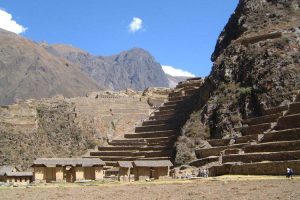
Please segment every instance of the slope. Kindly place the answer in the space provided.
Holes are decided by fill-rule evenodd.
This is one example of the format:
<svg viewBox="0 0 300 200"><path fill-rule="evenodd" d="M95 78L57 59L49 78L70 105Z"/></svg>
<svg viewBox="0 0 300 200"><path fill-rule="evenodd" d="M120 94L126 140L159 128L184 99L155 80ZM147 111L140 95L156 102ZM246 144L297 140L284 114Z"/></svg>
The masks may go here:
<svg viewBox="0 0 300 200"><path fill-rule="evenodd" d="M67 97L83 95L90 91L95 91L99 89L98 84L86 75L80 71L79 67L71 63L65 59L56 57L50 54L37 44L25 38L4 30L0 30L0 104L8 104L21 99L50 97L58 94L62 94Z"/></svg>

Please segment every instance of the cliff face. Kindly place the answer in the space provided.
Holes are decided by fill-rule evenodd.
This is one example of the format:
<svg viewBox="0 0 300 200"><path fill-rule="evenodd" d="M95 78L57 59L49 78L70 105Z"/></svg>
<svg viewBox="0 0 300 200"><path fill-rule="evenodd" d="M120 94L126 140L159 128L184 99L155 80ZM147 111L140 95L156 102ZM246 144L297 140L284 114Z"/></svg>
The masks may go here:
<svg viewBox="0 0 300 200"><path fill-rule="evenodd" d="M193 149L206 146L201 139L212 138L220 138L229 137L240 134L236 128L240 127L242 119L249 116L260 116L264 109L291 102L300 89L300 8L300 0L240 0L237 8L219 38L214 52L211 58L214 62L212 70L210 74L206 79L204 86L199 95L199 105L184 127L181 140L188 141L184 143L179 141L177 150L186 152L186 154L177 157L178 163L183 163L194 158ZM199 127L195 131L195 127Z"/></svg>

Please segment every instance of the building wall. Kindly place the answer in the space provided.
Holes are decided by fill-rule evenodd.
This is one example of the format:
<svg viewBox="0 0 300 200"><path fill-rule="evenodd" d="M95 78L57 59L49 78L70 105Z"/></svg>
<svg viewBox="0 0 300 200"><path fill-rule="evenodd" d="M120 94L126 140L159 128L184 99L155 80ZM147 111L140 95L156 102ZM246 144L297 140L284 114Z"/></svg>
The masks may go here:
<svg viewBox="0 0 300 200"><path fill-rule="evenodd" d="M99 167L71 167L70 170L66 170L66 167L34 167L34 180L38 182L45 182L43 181L49 182L53 181L64 182L73 182L77 180L102 180L104 176L103 171L103 167L97 166Z"/></svg>
<svg viewBox="0 0 300 200"><path fill-rule="evenodd" d="M136 181L140 180L141 181L145 180L150 178L150 168L148 167L135 167L134 170L134 176Z"/></svg>
<svg viewBox="0 0 300 200"><path fill-rule="evenodd" d="M13 176L15 177L6 177L2 180L5 182L10 183L19 183L21 184L30 183L32 179L32 177L17 177Z"/></svg>
<svg viewBox="0 0 300 200"><path fill-rule="evenodd" d="M64 175L64 171L63 167L56 167L56 181L61 182L65 181Z"/></svg>
<svg viewBox="0 0 300 200"><path fill-rule="evenodd" d="M34 171L33 175L34 177L33 176L34 181L41 181L45 180L45 167L34 167Z"/></svg>
<svg viewBox="0 0 300 200"><path fill-rule="evenodd" d="M75 167L76 179L77 180L84 180L84 168L82 167Z"/></svg>
<svg viewBox="0 0 300 200"><path fill-rule="evenodd" d="M95 180L103 180L104 174L103 167L102 166L98 166L96 167L95 168Z"/></svg>
<svg viewBox="0 0 300 200"><path fill-rule="evenodd" d="M155 177L153 178L158 179L164 179L168 177L169 177L169 167L158 167L160 168L155 168Z"/></svg>
<svg viewBox="0 0 300 200"><path fill-rule="evenodd" d="M134 170L134 174L135 180L138 180L143 181L150 178L159 179L167 179L169 176L169 167L157 167L153 168L147 167L135 167Z"/></svg>

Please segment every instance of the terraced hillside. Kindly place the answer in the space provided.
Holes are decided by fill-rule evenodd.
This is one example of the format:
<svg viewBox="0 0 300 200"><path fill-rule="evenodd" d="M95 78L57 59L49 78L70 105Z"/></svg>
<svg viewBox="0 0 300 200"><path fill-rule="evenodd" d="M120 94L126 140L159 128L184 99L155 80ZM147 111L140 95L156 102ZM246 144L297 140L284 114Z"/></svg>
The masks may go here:
<svg viewBox="0 0 300 200"><path fill-rule="evenodd" d="M238 5L219 37L212 57L213 65L211 73L205 80L204 85L207 89L201 87L198 96L199 102L196 108L183 127L180 139L178 142L178 152L182 152L175 157L178 164L186 164L197 158L193 151L208 145L204 142L208 139L221 139L244 136L255 130L260 132L273 127L267 123L251 128L241 128L245 122L243 119L259 117L265 114L264 111L279 106L286 106L292 102L300 88L300 14L300 4L299 0L240 0ZM267 117L274 118L278 116L275 115Z"/></svg>
<svg viewBox="0 0 300 200"><path fill-rule="evenodd" d="M174 159L174 144L180 132L180 128L184 123L197 102L195 96L203 82L203 80L199 78L195 78L179 83L177 87L168 95L168 101L161 106L150 116L148 120L143 121L142 126L135 127L135 133L129 134L125 134L123 139L109 141L107 146L99 146L97 151L93 151L87 156L94 156L99 157L110 166L114 166L117 161L129 161L147 159L153 159L157 160L166 159Z"/></svg>
<svg viewBox="0 0 300 200"><path fill-rule="evenodd" d="M190 165L200 167L208 167L211 175L235 174L252 175L280 175L285 174L286 168L290 167L294 169L296 174L300 174L300 93L293 102L286 106L280 106L265 110L262 116L243 120L243 125L240 129L241 137L236 137L225 139L217 139L207 140L211 147L196 150L196 154L198 159L191 162Z"/></svg>

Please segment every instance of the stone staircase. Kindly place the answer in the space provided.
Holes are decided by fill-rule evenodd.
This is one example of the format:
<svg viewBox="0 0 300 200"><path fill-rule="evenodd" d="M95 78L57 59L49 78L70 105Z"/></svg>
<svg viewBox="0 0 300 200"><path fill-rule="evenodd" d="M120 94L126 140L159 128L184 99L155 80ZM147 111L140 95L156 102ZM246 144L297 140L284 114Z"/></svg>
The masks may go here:
<svg viewBox="0 0 300 200"><path fill-rule="evenodd" d="M198 159L191 162L190 165L198 167L204 167L209 169L210 176L215 176L227 174L256 175L285 175L287 166L293 168L296 174L300 174L300 96L298 93L296 100L287 106L281 106L269 109L264 111L262 116L243 120L243 126L240 130L242 136L237 138L225 139L218 139L208 140L208 142L212 147L208 148L199 149L195 151Z"/></svg>
<svg viewBox="0 0 300 200"><path fill-rule="evenodd" d="M187 119L197 102L197 98L193 98L198 94L199 89L203 82L203 80L199 78L193 78L182 82L170 93L166 102L150 115L149 119L142 122L141 126L135 127L135 133L124 135L124 139L120 139L109 141L107 146L102 146L98 147L97 151L90 151L89 156L101 158L109 166L116 166L117 161L128 161L148 159L157 160L173 159L174 155L174 144L180 132L180 128Z"/></svg>

